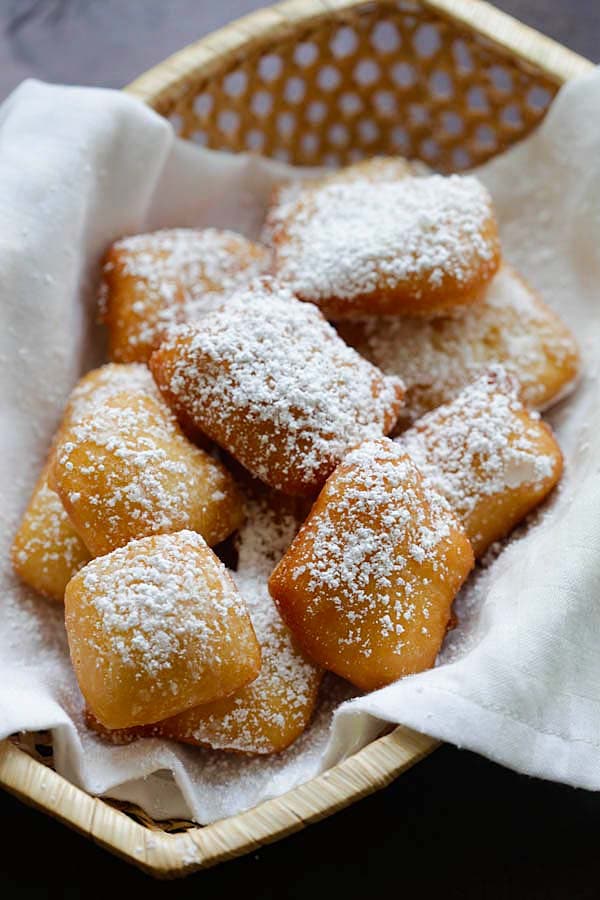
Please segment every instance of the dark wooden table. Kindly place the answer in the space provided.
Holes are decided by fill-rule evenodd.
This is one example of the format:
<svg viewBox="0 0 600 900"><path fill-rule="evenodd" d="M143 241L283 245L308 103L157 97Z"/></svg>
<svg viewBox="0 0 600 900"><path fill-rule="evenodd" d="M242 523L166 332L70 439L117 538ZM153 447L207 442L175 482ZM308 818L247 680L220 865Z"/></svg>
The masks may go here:
<svg viewBox="0 0 600 900"><path fill-rule="evenodd" d="M0 898L28 896L66 898L86 896L93 891L115 897L143 891L144 895L213 896L294 900L327 891L340 900L377 897L389 892L406 898L555 898L575 900L600 896L597 856L600 831L600 795L519 776L475 755L446 746L384 790L308 830L250 856L170 885L155 883L43 815L31 811L6 794L0 794L1 849L0 854ZM263 4L253 0L11 0L0 0L0 98L29 75L54 81L119 87L184 44ZM600 59L600 2L596 0L498 0L497 5L594 60Z"/></svg>

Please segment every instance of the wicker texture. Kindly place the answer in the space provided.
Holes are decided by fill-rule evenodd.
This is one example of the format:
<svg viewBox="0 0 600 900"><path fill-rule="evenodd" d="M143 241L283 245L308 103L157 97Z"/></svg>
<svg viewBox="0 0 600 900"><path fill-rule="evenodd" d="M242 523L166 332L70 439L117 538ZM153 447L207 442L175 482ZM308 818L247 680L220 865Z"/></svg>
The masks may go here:
<svg viewBox="0 0 600 900"><path fill-rule="evenodd" d="M529 131L542 117L557 87L546 77L534 74L516 60L499 60L483 39L466 36L463 29L407 2L399 9L377 8L348 12L342 22L334 20L312 28L298 41L295 37L284 40L275 48L255 51L250 57L181 95L168 117L182 136L214 148L257 151L284 161L305 165L320 163L333 166L353 162L368 155L397 153L418 158L443 171L463 169L481 162Z"/></svg>
<svg viewBox="0 0 600 900"><path fill-rule="evenodd" d="M280 22L276 41L255 41L247 53L227 53L218 67L214 62L205 76L181 81L177 88L156 98L153 104L159 113L167 115L181 136L211 148L235 151L255 151L293 164L335 166L378 154L399 154L421 159L440 171L456 171L479 164L527 134L541 120L559 85L558 79L501 50L487 39L415 0L401 0L397 3L339 4L337 13L314 17L309 24L291 31Z"/></svg>
<svg viewBox="0 0 600 900"><path fill-rule="evenodd" d="M180 135L217 149L256 151L295 163L338 165L370 155L398 153L422 159L441 171L459 170L484 161L526 135L539 122L562 82L592 69L592 64L478 0L379 0L290 0L253 14L187 48L139 78L128 89L171 120ZM48 812L157 877L176 877L249 851L331 813L388 783L437 746L433 739L399 727L316 779L256 808L204 828L182 821L156 823L130 805L92 798L54 772L48 735L35 735L19 742L0 741L0 784L29 803Z"/></svg>

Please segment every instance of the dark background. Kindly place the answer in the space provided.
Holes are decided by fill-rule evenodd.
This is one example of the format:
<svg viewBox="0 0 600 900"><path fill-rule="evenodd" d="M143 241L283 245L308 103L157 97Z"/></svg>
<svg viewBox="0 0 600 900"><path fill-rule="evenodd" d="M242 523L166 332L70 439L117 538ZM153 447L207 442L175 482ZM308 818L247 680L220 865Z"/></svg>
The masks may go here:
<svg viewBox="0 0 600 900"><path fill-rule="evenodd" d="M171 884L154 882L42 814L32 811L0 791L0 898L28 896L66 898L109 892L119 897L143 891L145 896L223 896L232 900L248 898L303 898L326 892L341 900L392 893L402 898L567 898L571 899L600 897L600 872L597 863L600 834L600 795L519 776L470 753L444 746L384 790L325 821L257 853ZM61 82L119 87L182 46L235 18L264 4L251 0L0 0L0 99L28 75ZM600 58L600 0L498 0L496 5L597 62Z"/></svg>

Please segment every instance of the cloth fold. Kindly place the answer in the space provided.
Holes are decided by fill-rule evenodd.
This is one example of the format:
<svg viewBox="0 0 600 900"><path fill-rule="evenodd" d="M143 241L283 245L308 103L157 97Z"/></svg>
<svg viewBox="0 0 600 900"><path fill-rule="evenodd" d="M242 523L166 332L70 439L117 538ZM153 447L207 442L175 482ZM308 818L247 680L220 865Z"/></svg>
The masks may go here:
<svg viewBox="0 0 600 900"><path fill-rule="evenodd" d="M82 701L69 663L61 609L41 600L15 581L8 562L8 549L69 393L81 373L102 361L103 343L94 312L99 259L109 243L124 234L177 225L226 226L256 238L273 183L290 172L284 165L256 158L215 153L177 140L169 123L123 92L24 83L0 108L0 284L3 292L0 337L2 470L0 632L0 738L18 731L52 729L57 770L88 791L135 801L155 817L186 816L205 823L239 811L306 780L370 741L386 722L397 722L479 752L517 770L593 789L600 788L600 396L596 362L600 340L600 78L597 72L564 87L537 133L478 171L496 201L506 258L525 275L581 338L585 372L577 391L548 414L567 458L564 482L530 529L523 529L493 563L478 572L458 601L460 625L447 641L436 668L369 695L347 700L348 691L334 683L313 727L288 751L272 759L241 759L149 739L123 747L106 746L82 724Z"/></svg>

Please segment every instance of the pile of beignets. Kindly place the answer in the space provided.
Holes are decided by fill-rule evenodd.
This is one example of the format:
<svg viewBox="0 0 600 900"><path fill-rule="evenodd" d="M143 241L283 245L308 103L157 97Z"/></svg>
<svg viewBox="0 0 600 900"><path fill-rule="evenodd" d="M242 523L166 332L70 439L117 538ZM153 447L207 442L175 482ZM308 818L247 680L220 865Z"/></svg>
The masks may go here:
<svg viewBox="0 0 600 900"><path fill-rule="evenodd" d="M576 341L565 326L502 257L493 203L476 177L419 173L403 159L374 159L326 176L281 185L274 193L260 244L220 229L175 229L123 238L110 247L103 262L99 312L108 330L110 363L84 376L73 391L13 545L13 567L26 585L63 604L70 651L90 728L116 743L153 735L222 750L268 755L288 747L311 722L324 669L367 692L432 666L453 619L452 602L478 560L542 502L561 479L562 453L539 412L563 397L576 382L580 364Z"/></svg>

